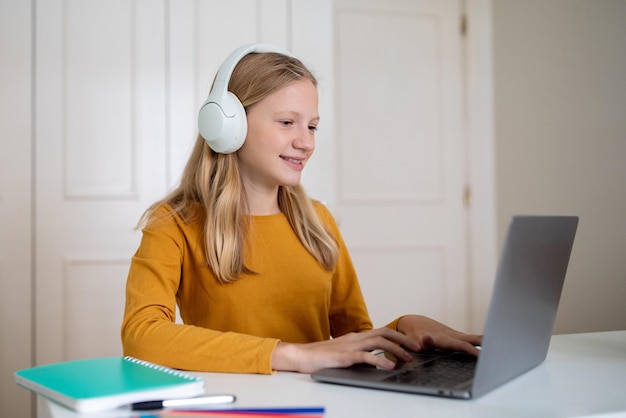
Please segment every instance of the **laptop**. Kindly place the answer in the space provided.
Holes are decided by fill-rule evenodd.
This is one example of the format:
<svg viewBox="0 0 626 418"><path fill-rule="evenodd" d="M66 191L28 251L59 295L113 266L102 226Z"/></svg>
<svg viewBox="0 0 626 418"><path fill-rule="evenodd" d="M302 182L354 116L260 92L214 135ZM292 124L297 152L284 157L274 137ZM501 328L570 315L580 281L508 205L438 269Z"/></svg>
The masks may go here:
<svg viewBox="0 0 626 418"><path fill-rule="evenodd" d="M368 365L361 364L346 368L327 368L311 374L312 379L322 382L377 389L464 399L469 399L481 396L542 363L546 357L578 223L578 216L514 216L510 222L499 264L478 358L464 353L439 351L415 353L413 362L399 362L394 370L384 370Z"/></svg>

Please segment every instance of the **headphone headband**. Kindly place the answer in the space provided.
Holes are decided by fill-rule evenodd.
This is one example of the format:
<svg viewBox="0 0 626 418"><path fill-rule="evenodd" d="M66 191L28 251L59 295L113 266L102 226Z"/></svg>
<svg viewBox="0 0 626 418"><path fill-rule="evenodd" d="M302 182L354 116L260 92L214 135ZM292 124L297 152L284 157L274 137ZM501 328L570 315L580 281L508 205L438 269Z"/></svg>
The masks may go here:
<svg viewBox="0 0 626 418"><path fill-rule="evenodd" d="M236 66L243 57L251 53L268 53L272 52L281 53L285 55L290 55L290 53L284 49L276 45L270 44L248 44L235 49L224 61L217 73L210 95L213 97L214 93L217 100L219 94L225 95L227 91L229 81Z"/></svg>

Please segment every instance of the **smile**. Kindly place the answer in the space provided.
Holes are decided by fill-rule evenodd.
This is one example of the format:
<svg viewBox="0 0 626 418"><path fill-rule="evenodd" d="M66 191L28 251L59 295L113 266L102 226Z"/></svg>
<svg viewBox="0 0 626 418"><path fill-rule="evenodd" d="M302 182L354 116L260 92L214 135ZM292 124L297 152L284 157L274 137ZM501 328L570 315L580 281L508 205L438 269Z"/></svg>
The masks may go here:
<svg viewBox="0 0 626 418"><path fill-rule="evenodd" d="M281 158L288 162L289 162L293 164L298 164L302 165L303 164L303 160L287 157L285 157L281 156Z"/></svg>

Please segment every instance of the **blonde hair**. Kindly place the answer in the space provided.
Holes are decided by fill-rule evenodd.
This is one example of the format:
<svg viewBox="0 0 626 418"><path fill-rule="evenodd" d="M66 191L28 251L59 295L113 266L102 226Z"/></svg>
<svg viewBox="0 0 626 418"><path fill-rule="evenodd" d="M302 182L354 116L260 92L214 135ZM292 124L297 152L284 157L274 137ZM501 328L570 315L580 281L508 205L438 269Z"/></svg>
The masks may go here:
<svg viewBox="0 0 626 418"><path fill-rule="evenodd" d="M247 213L246 195L240 174L237 154L219 154L210 149L203 138L198 134L191 156L184 170L180 184L162 200L152 205L143 215L139 225L145 224L156 208L165 203L170 205L174 213L180 216L185 222L191 221L196 211L189 210L193 203L201 203L207 212L204 223L204 238L206 261L219 281L225 283L235 281L244 273L252 272L244 263L247 236L250 229L250 217ZM308 79L317 87L317 81L310 71L297 59L276 53L253 53L242 58L236 67L229 82L229 90L237 96L246 109L283 87L300 80ZM337 263L338 249L334 237L321 221L312 202L301 185L279 187L278 198L279 207L304 246L325 269L332 271Z"/></svg>

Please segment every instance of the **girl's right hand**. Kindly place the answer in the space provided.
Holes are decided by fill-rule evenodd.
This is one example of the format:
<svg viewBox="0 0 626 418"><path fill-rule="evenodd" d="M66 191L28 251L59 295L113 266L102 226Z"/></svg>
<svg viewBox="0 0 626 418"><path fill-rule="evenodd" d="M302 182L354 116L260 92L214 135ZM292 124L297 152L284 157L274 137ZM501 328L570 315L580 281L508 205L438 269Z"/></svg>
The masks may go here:
<svg viewBox="0 0 626 418"><path fill-rule="evenodd" d="M389 328L385 327L357 333L351 333L329 340L305 344L279 342L272 356L272 366L273 370L294 371L309 374L324 368L334 367L343 368L359 363L364 363L384 369L391 369L395 368L395 363L384 356L372 354L373 350L381 349L404 361L411 361L412 357L404 348L413 351L417 351L421 348L418 343L405 335Z"/></svg>

